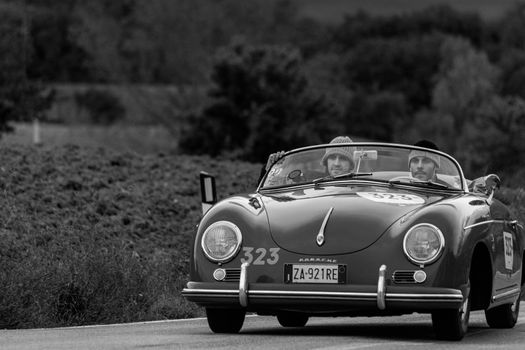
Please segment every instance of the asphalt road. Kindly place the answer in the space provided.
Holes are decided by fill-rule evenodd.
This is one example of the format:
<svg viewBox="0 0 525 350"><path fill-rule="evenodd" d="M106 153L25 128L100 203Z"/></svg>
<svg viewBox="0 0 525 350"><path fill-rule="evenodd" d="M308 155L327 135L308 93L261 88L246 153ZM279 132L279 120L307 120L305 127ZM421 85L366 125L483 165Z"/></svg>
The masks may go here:
<svg viewBox="0 0 525 350"><path fill-rule="evenodd" d="M22 350L35 349L43 350L82 349L208 349L320 349L324 350L341 349L401 349L405 350L431 348L436 349L522 349L525 342L525 314L521 315L517 325L512 329L490 329L485 322L483 313L477 311L471 315L470 331L461 342L435 341L429 315L415 315L383 318L312 318L304 328L282 328L274 317L248 316L240 333L235 335L212 334L205 319L178 320L142 323L65 328L21 330L0 330L0 349L5 350L18 349Z"/></svg>

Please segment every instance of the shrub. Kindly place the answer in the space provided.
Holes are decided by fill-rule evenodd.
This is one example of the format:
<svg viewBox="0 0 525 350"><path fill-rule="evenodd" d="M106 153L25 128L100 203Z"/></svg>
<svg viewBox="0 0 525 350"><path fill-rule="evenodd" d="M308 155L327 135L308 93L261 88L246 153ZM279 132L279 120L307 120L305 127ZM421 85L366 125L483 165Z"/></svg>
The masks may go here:
<svg viewBox="0 0 525 350"><path fill-rule="evenodd" d="M75 94L75 100L78 106L88 111L91 121L95 124L109 125L115 123L115 122L124 118L126 111L118 98L108 91L103 91L92 89L90 89L85 92Z"/></svg>
<svg viewBox="0 0 525 350"><path fill-rule="evenodd" d="M0 328L24 328L139 321L201 316L202 310L181 297L180 292L189 278L189 260L195 227L201 215L198 171L205 170L217 176L217 192L220 197L254 189L261 165L240 162L218 161L206 157L159 155L142 156L126 153L114 153L106 150L69 146L49 148L45 146L37 147L9 146L0 153L0 188L2 192L2 209L0 215Z"/></svg>
<svg viewBox="0 0 525 350"><path fill-rule="evenodd" d="M7 258L2 254L1 264L6 268L0 276L2 296L0 303L0 328L18 328L50 326L65 326L188 317L198 315L197 307L179 299L178 293L187 279L187 263L178 258L161 256L145 259L128 249L116 240L103 242L88 234L87 237L61 237L60 241L55 240L38 247L32 247L28 255L18 259L11 257ZM169 299L170 303L161 301Z"/></svg>

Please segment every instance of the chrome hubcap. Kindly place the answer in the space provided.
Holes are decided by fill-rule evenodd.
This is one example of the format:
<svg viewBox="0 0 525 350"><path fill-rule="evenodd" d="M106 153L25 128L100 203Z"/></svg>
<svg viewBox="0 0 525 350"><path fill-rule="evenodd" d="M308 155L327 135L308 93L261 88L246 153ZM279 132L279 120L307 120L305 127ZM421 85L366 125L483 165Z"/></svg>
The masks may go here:
<svg viewBox="0 0 525 350"><path fill-rule="evenodd" d="M516 313L519 301L519 299L517 299L511 306L511 311L514 315Z"/></svg>

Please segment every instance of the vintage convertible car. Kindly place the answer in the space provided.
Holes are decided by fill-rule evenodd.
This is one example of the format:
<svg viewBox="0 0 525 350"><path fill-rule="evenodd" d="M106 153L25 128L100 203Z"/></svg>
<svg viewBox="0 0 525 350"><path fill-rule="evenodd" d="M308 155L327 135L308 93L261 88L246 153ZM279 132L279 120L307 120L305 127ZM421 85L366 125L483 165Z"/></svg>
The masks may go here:
<svg viewBox="0 0 525 350"><path fill-rule="evenodd" d="M429 312L436 336L441 339L460 340L467 333L470 310L484 310L488 326L496 328L512 328L517 321L523 284L524 230L515 213L493 196L499 186L499 177L492 175L472 181L465 179L459 163L447 153L414 146L380 143L352 143L311 146L289 151L269 169L254 193L233 196L215 203L203 216L196 233L192 255L190 279L182 293L187 299L205 307L209 326L213 332L235 333L241 329L247 312L276 316L279 323L286 327L303 327L311 316L382 316ZM438 176L424 181L413 176L409 169L409 157L414 153L426 155L434 161ZM353 169L336 175L328 173L326 156L339 153L350 155ZM214 203L214 179L204 176L202 183L204 202Z"/></svg>

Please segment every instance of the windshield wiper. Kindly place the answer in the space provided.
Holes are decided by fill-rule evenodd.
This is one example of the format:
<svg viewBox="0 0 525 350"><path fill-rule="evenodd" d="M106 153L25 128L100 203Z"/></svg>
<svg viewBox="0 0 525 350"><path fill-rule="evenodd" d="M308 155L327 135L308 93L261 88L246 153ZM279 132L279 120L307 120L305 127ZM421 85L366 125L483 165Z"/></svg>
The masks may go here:
<svg viewBox="0 0 525 350"><path fill-rule="evenodd" d="M373 174L371 172L367 173L362 173L348 172L350 173L346 173L337 175L329 175L319 178L313 180L313 184L316 185L321 182L329 181L342 178L353 178L363 176L369 176Z"/></svg>
<svg viewBox="0 0 525 350"><path fill-rule="evenodd" d="M420 183L433 187L446 189L450 188L450 186L430 180L426 180L428 181L423 181Z"/></svg>
<svg viewBox="0 0 525 350"><path fill-rule="evenodd" d="M443 189L452 189L450 186L443 184L430 180L420 180L416 178L410 179L406 178L408 179L402 180L391 180L390 179L389 184L405 184L407 183L415 185L425 185L431 187Z"/></svg>

